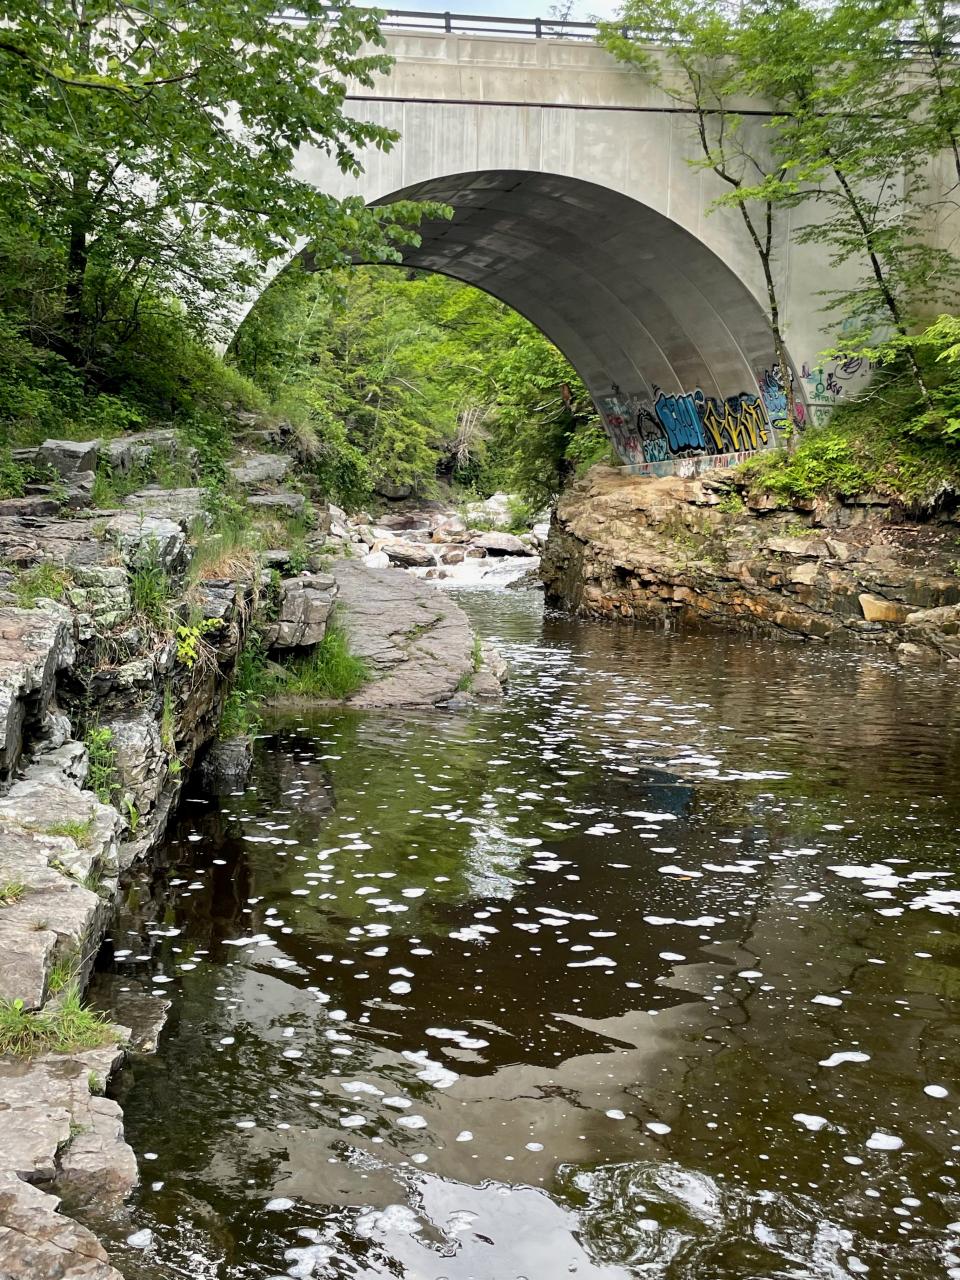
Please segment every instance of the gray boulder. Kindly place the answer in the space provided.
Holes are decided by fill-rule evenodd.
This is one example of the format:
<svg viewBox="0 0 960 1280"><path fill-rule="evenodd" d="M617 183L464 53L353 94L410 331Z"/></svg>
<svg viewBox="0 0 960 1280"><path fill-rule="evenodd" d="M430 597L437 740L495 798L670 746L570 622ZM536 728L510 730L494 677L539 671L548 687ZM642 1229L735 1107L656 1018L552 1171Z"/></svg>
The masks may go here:
<svg viewBox="0 0 960 1280"><path fill-rule="evenodd" d="M339 587L338 610L352 652L367 665L371 678L347 703L360 707L403 707L445 704L474 679L474 636L466 615L448 596L411 575L367 568L357 561L339 561L332 571Z"/></svg>
<svg viewBox="0 0 960 1280"><path fill-rule="evenodd" d="M174 459L183 448L173 428L163 428L110 440L101 446L100 456L115 472L128 473L137 467L149 467L160 454Z"/></svg>
<svg viewBox="0 0 960 1280"><path fill-rule="evenodd" d="M432 546L405 541L391 541L383 544L381 549L392 563L406 568L419 567L428 567L436 564L436 557Z"/></svg>
<svg viewBox="0 0 960 1280"><path fill-rule="evenodd" d="M49 439L44 441L37 451L37 461L42 465L50 467L66 480L78 472L91 472L95 471L100 445L100 440L80 441Z"/></svg>
<svg viewBox="0 0 960 1280"><path fill-rule="evenodd" d="M58 1212L59 1199L24 1181L13 1172L0 1172L0 1242L3 1252L3 1280L88 1280L124 1280L111 1264L106 1251L91 1231Z"/></svg>
<svg viewBox="0 0 960 1280"><path fill-rule="evenodd" d="M32 715L45 712L51 701L57 671L71 663L74 657L73 622L68 610L55 605L47 609L0 608L0 788L15 767L22 752L24 726L28 712Z"/></svg>
<svg viewBox="0 0 960 1280"><path fill-rule="evenodd" d="M189 556L185 535L179 524L165 517L126 511L113 517L106 526L107 537L116 544L125 563L131 568L135 568L154 559L167 572L178 572L186 566Z"/></svg>
<svg viewBox="0 0 960 1280"><path fill-rule="evenodd" d="M482 548L490 555L515 555L530 556L536 554L535 550L519 537L509 533L497 531L491 531L482 533L473 539L473 545Z"/></svg>
<svg viewBox="0 0 960 1280"><path fill-rule="evenodd" d="M284 649L312 646L323 640L328 620L337 594L336 582L330 574L304 574L298 577L283 580L280 585L280 600L277 620L267 631L268 647Z"/></svg>
<svg viewBox="0 0 960 1280"><path fill-rule="evenodd" d="M112 734L111 745L116 753L115 765L125 800L134 806L141 817L152 810L163 788L166 754L162 746L158 723L153 713L145 712L132 718L107 720L101 722Z"/></svg>

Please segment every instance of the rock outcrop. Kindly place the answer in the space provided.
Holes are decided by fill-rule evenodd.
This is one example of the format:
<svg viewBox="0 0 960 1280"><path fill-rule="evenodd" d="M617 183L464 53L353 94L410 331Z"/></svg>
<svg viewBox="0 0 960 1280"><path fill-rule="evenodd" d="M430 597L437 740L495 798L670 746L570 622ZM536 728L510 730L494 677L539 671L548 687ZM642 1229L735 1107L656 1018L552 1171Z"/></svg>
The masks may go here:
<svg viewBox="0 0 960 1280"><path fill-rule="evenodd" d="M956 570L956 525L920 524L892 511L881 497L847 503L809 503L797 512L762 503L746 504L730 472L709 473L696 479L638 477L597 466L563 495L557 507L540 569L548 596L590 616L639 620L665 626L709 623L769 635L823 639L850 638L937 648L945 656L954 656L960 583Z"/></svg>
<svg viewBox="0 0 960 1280"><path fill-rule="evenodd" d="M338 611L353 654L367 665L371 677L361 690L348 699L349 705L368 708L443 705L458 695L469 695L476 680L478 696L498 696L502 690L489 661L478 655L474 635L465 613L448 597L416 579L389 569L380 571L344 559L332 571L338 587Z"/></svg>

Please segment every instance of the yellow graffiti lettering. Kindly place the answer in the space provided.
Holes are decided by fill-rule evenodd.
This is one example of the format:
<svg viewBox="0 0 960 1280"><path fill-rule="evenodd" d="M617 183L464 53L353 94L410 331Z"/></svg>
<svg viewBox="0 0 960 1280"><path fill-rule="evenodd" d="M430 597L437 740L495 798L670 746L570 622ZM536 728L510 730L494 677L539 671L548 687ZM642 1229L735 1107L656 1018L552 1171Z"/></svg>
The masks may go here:
<svg viewBox="0 0 960 1280"><path fill-rule="evenodd" d="M717 400L708 398L703 406L702 419L702 426L709 434L717 453L723 452L723 441L722 437L724 426L723 420L717 414Z"/></svg>

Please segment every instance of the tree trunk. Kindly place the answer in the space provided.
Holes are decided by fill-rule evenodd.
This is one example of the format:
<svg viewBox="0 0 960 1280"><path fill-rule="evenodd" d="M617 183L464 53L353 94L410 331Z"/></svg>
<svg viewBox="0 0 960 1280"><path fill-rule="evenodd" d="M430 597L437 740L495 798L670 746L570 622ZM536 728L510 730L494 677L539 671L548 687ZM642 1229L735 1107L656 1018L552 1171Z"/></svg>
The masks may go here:
<svg viewBox="0 0 960 1280"><path fill-rule="evenodd" d="M873 234L857 198L840 167L834 161L833 171L855 220L861 232L864 244L879 291L897 332L906 339L909 335L898 302L889 286L880 260L875 250ZM907 345L905 352L914 380L927 410L933 409L933 402L914 350Z"/></svg>
<svg viewBox="0 0 960 1280"><path fill-rule="evenodd" d="M64 315L65 344L71 360L78 365L83 364L84 350L85 289L88 262L90 225L89 208L90 195L88 170L74 175L73 180L73 209L70 223L66 271Z"/></svg>

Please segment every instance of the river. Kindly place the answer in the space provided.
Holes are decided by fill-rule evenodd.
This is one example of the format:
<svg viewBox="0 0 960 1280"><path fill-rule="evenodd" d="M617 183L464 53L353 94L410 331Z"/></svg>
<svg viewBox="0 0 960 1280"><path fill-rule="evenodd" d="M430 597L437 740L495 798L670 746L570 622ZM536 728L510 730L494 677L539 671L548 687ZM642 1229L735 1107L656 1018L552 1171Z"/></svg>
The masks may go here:
<svg viewBox="0 0 960 1280"><path fill-rule="evenodd" d="M958 1150L960 703L952 676L898 669L887 654L613 628L545 613L535 593L473 589L458 598L512 666L506 703L469 712L398 715L319 709L265 724L249 790L219 799L190 795L149 884L133 887L101 966L173 1002L158 1054L135 1059L116 1084L143 1181L129 1212L106 1226L108 1246L128 1280L392 1277L396 1280L614 1280L629 1277L710 1280L960 1277Z"/></svg>

